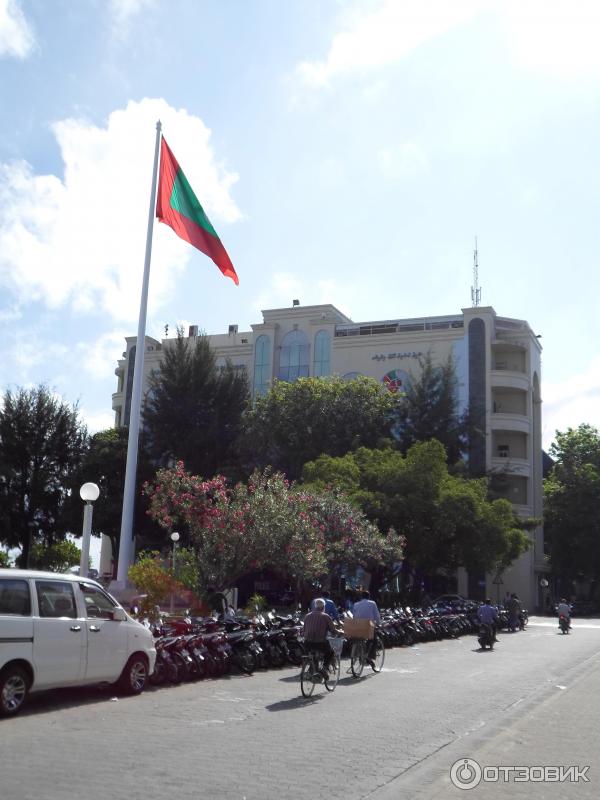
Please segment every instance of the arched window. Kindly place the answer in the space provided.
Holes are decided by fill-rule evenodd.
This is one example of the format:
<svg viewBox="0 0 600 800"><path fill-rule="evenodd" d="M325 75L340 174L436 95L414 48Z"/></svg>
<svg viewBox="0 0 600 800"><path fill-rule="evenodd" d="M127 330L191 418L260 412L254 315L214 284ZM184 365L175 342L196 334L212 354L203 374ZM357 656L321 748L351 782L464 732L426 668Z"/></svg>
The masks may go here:
<svg viewBox="0 0 600 800"><path fill-rule="evenodd" d="M330 375L330 335L325 331L318 331L315 337L314 351L313 374L316 377Z"/></svg>
<svg viewBox="0 0 600 800"><path fill-rule="evenodd" d="M271 375L270 340L268 336L260 334L255 343L254 378L253 386L255 395L263 395L269 390Z"/></svg>
<svg viewBox="0 0 600 800"><path fill-rule="evenodd" d="M305 333L298 330L294 330L285 335L283 339L280 354L279 375L279 379L291 382L296 380L300 377L308 377L309 373L309 346L308 339Z"/></svg>

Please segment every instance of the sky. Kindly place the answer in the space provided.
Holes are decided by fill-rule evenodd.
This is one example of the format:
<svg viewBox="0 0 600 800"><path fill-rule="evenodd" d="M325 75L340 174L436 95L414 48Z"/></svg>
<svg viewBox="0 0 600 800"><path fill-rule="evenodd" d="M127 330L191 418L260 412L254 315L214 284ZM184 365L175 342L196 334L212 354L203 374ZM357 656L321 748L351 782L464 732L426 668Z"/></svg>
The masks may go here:
<svg viewBox="0 0 600 800"><path fill-rule="evenodd" d="M76 403L91 432L112 426L111 394L116 390L115 368L128 335L136 335L148 216L156 120L161 119L164 135L236 266L239 287L165 226L155 224L147 333L162 339L165 326L196 324L207 333L225 333L230 323L248 331L267 308L332 303L356 322L458 313L471 305L474 241L477 236L482 305L492 305L499 315L527 320L542 342L543 441L547 449L558 431L586 422L600 427L600 360L594 328L600 316L599 224L600 166L600 3L593 0L233 0L0 0L0 332L3 340L0 391L44 383L69 403Z"/></svg>

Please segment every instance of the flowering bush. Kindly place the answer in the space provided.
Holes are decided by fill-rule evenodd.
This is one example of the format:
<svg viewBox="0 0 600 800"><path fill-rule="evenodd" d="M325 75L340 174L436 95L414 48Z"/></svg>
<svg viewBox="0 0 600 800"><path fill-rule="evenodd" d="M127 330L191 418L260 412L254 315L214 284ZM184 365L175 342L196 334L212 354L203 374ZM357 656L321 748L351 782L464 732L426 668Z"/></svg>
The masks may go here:
<svg viewBox="0 0 600 800"><path fill-rule="evenodd" d="M176 591L180 587L169 570L165 568L163 559L158 551L142 553L135 564L128 569L128 577L140 592L146 594L141 603L140 611L153 616L155 607L168 598L172 592Z"/></svg>
<svg viewBox="0 0 600 800"><path fill-rule="evenodd" d="M297 581L311 581L322 577L336 567L349 567L391 564L401 559L403 540L392 531L385 537L356 509L333 492L320 495L295 490L281 473L255 472L246 484L239 483L230 490L221 476L205 481L186 472L180 461L174 468L160 470L152 484L146 484L144 490L150 500L149 514L166 530L185 527L195 554L199 585L205 589L211 585L223 588L232 585L238 577L251 570L269 568Z"/></svg>

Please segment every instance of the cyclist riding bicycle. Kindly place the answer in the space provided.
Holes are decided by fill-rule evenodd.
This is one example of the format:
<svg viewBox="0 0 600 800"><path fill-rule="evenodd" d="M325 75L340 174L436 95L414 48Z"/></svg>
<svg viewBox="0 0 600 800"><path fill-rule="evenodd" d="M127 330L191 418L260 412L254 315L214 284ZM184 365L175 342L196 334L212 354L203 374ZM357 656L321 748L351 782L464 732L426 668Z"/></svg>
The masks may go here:
<svg viewBox="0 0 600 800"><path fill-rule="evenodd" d="M308 651L315 650L321 652L324 657L324 667L325 673L335 662L335 657L334 652L327 639L327 632L336 635L337 631L330 616L324 612L325 606L325 600L322 598L318 598L313 601L314 610L308 613L304 619L304 636L305 646Z"/></svg>
<svg viewBox="0 0 600 800"><path fill-rule="evenodd" d="M381 620L379 609L375 601L371 600L369 591L365 590L361 592L361 599L354 603L352 614L354 619L369 619L373 620L375 624L379 624ZM375 659L375 639L371 639L369 643L367 655L367 660L370 666L373 666Z"/></svg>

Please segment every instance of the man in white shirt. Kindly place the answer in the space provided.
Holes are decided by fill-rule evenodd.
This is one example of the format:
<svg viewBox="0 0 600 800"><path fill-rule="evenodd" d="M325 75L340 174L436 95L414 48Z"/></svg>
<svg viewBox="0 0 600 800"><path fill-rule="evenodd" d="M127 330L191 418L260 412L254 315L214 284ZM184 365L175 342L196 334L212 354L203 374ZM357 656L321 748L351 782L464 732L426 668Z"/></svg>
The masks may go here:
<svg viewBox="0 0 600 800"><path fill-rule="evenodd" d="M380 613L377 605L374 601L370 599L370 593L366 590L361 592L361 599L354 604L352 611L354 619L372 619L376 624L380 624Z"/></svg>
<svg viewBox="0 0 600 800"><path fill-rule="evenodd" d="M354 619L368 619L373 620L375 624L379 624L381 620L379 610L377 605L374 601L370 599L370 593L365 590L361 592L361 599L353 604L352 614ZM369 665L373 667L374 662L375 638L369 642L369 646L367 656Z"/></svg>

